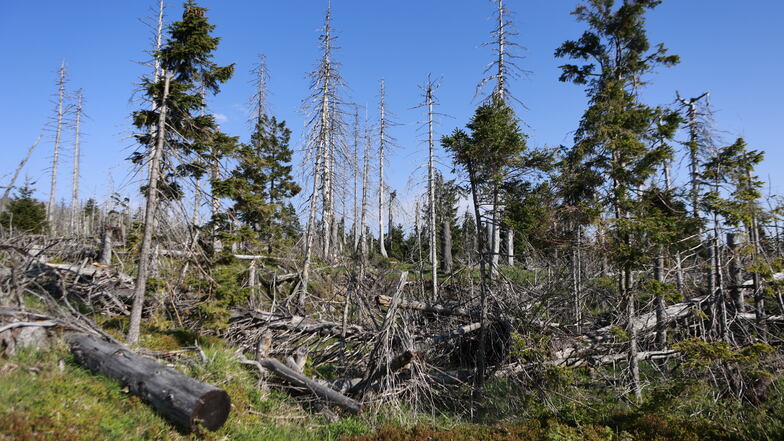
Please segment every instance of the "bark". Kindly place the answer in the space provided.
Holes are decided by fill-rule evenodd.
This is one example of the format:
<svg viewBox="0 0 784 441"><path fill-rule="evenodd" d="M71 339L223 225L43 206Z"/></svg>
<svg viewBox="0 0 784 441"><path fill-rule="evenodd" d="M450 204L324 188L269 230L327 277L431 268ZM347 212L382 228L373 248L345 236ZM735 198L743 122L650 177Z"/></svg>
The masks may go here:
<svg viewBox="0 0 784 441"><path fill-rule="evenodd" d="M491 235L491 244L492 248L491 255L491 276L494 280L498 277L500 250L500 229L501 209L499 199L498 188L496 187L493 193L492 222L490 231Z"/></svg>
<svg viewBox="0 0 784 441"><path fill-rule="evenodd" d="M256 366L261 372L265 369L270 371L294 386L309 392L327 401L335 404L352 414L359 414L362 410L362 404L319 382L307 377L282 363L277 360L270 358L262 358L257 361L241 360L242 363Z"/></svg>
<svg viewBox="0 0 784 441"><path fill-rule="evenodd" d="M442 272L449 275L452 271L453 262L452 253L452 243L450 222L445 219L442 223L442 239L441 243L442 247L441 253L442 257L441 266Z"/></svg>
<svg viewBox="0 0 784 441"><path fill-rule="evenodd" d="M77 102L75 112L75 133L73 157L72 190L72 194L70 212L70 230L72 234L79 234L79 222L80 218L79 207L79 186L80 164L80 126L83 107L83 96L81 88L78 92Z"/></svg>
<svg viewBox="0 0 784 441"><path fill-rule="evenodd" d="M358 182L360 178L359 137L359 116L358 111L355 107L354 130L354 153L353 158L354 162L353 167L353 232L353 250L356 254L359 250L359 244L361 228L358 222L359 218L359 205Z"/></svg>
<svg viewBox="0 0 784 441"><path fill-rule="evenodd" d="M698 97L687 100L683 98L676 92L678 101L687 108L687 123L689 130L689 163L691 187L690 192L690 196L692 207L692 214L695 218L699 217L699 199L700 193L699 164L698 151L699 153L698 138L697 102L707 96L709 93L704 93Z"/></svg>
<svg viewBox="0 0 784 441"><path fill-rule="evenodd" d="M164 84L164 89L161 99L159 120L156 143L152 152L151 164L148 183L146 205L142 239L138 265L133 304L131 314L127 339L129 344L134 345L138 344L141 320L152 248L152 235L155 228L155 218L158 207L158 185L162 158L165 141L167 107L167 101L171 76L164 72L165 77Z"/></svg>
<svg viewBox="0 0 784 441"><path fill-rule="evenodd" d="M72 351L77 361L92 371L116 380L125 385L131 393L145 400L161 414L187 430L197 430L200 426L213 431L221 427L228 417L231 406L229 395L225 391L198 381L116 344L109 343L88 334L72 334L67 337Z"/></svg>
<svg viewBox="0 0 784 441"><path fill-rule="evenodd" d="M745 312L745 304L744 291L741 286L742 284L741 255L738 250L739 246L734 233L727 233L727 244L730 250L731 255L730 260L730 266L729 270L730 274L730 284L731 282L730 294L733 304L735 313L737 314Z"/></svg>
<svg viewBox="0 0 784 441"><path fill-rule="evenodd" d="M480 311L479 313L481 326L478 352L476 360L476 374L474 381L473 399L477 403L481 398L485 381L486 361L487 317L487 301L490 282L491 278L487 268L487 249L482 232L482 226L479 199L479 189L473 164L470 161L467 166L476 222L480 270Z"/></svg>
<svg viewBox="0 0 784 441"><path fill-rule="evenodd" d="M506 242L507 264L509 266L514 266L515 262L514 241L514 231L512 227L508 225L506 237Z"/></svg>
<svg viewBox="0 0 784 441"><path fill-rule="evenodd" d="M438 298L438 273L437 275L438 262L436 248L437 244L436 237L435 193L434 178L435 180L434 159L433 117L433 108L434 102L432 81L429 80L426 92L426 103L428 110L428 199L429 221L428 229L429 237L429 251L431 268L432 284L432 298L435 302Z"/></svg>
<svg viewBox="0 0 784 441"><path fill-rule="evenodd" d="M64 115L64 109L63 109L65 89L65 62L63 61L59 69L58 88L58 99L56 120L54 148L52 160L51 181L49 200L47 207L47 219L54 228L54 222L53 212L56 194L57 172L59 161L59 153L62 131L62 127Z"/></svg>
<svg viewBox="0 0 784 441"><path fill-rule="evenodd" d="M385 120L384 97L384 81L382 78L381 83L380 102L380 114L379 161L379 187L378 191L379 199L379 208L378 212L379 226L379 242L380 252L384 259L388 257L385 245L384 219L385 205L385 200L384 196L385 190L384 183L385 141Z"/></svg>
<svg viewBox="0 0 784 441"><path fill-rule="evenodd" d="M663 347L666 345L667 333L665 319L665 310L666 306L665 301L661 296L655 296L656 320L656 326L657 330L656 337L656 342L659 347ZM664 283L664 258L660 253L656 258L654 270L654 277L657 282Z"/></svg>
<svg viewBox="0 0 784 441"><path fill-rule="evenodd" d="M367 128L367 118L364 125L366 125L365 142L363 153L362 189L362 195L361 210L359 230L360 251L363 258L366 258L368 254L366 218L367 217L368 197L368 185L369 173L370 157L369 159L370 141L369 132Z"/></svg>
<svg viewBox="0 0 784 441"><path fill-rule="evenodd" d="M113 246L112 241L113 231L112 227L108 225L104 225L102 233L101 244L101 249L99 262L103 265L111 265L112 257L112 248Z"/></svg>

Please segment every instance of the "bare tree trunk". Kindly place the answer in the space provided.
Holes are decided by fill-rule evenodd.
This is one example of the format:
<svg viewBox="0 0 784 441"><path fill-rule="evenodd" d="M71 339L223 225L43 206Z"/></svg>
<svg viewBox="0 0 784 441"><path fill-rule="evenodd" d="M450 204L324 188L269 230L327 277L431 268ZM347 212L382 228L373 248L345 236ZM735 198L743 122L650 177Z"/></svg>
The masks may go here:
<svg viewBox="0 0 784 441"><path fill-rule="evenodd" d="M722 271L722 266L721 251L719 245L719 229L717 225L714 231L714 235L712 239L713 243L713 255L714 259L712 263L713 265L716 283L716 289L714 301L716 305L717 312L718 328L720 340L727 341L728 321Z"/></svg>
<svg viewBox="0 0 784 441"><path fill-rule="evenodd" d="M214 157L210 166L211 192L210 199L212 222L212 234L213 252L217 254L223 251L223 245L218 232L217 220L220 214L220 200L217 195L214 188L214 183L220 179L220 162L217 157L217 153L213 152Z"/></svg>
<svg viewBox="0 0 784 441"><path fill-rule="evenodd" d="M391 253L393 248L392 244L393 236L392 238L393 224L393 208L394 202L396 198L396 191L392 191L390 194L390 198L388 210L388 234L387 232L388 248Z"/></svg>
<svg viewBox="0 0 784 441"><path fill-rule="evenodd" d="M361 228L358 223L359 217L358 182L360 178L359 139L359 118L358 109L355 107L354 124L354 153L353 157L354 161L353 168L354 172L353 177L353 251L358 253L359 245L359 240L361 232Z"/></svg>
<svg viewBox="0 0 784 441"><path fill-rule="evenodd" d="M508 225L507 229L506 240L507 264L509 266L514 266L515 262L514 239L514 231L512 227Z"/></svg>
<svg viewBox="0 0 784 441"><path fill-rule="evenodd" d="M70 229L72 234L80 234L81 232L78 224L80 224L79 202L80 148L80 126L83 102L83 93L81 89L77 92L77 102L75 112L75 133L73 157L72 191L70 221Z"/></svg>
<svg viewBox="0 0 784 441"><path fill-rule="evenodd" d="M104 265L111 265L112 255L112 238L113 230L111 226L107 224L108 225L104 225L102 234L101 247L100 263Z"/></svg>
<svg viewBox="0 0 784 441"><path fill-rule="evenodd" d="M666 347L667 334L666 325L666 317L665 310L666 306L665 301L661 296L656 296L655 301L657 328L656 333L656 342L659 348L663 348ZM664 283L664 258L661 251L657 257L656 257L654 269L654 279L660 283Z"/></svg>
<svg viewBox="0 0 784 441"><path fill-rule="evenodd" d="M490 229L492 250L491 259L491 276L493 279L497 279L499 268L498 268L500 253L500 220L501 216L500 209L498 189L495 187L493 194L492 219Z"/></svg>
<svg viewBox="0 0 784 441"><path fill-rule="evenodd" d="M428 183L429 235L429 243L430 259L432 278L432 298L435 302L438 297L438 278L437 267L438 269L436 230L435 199L435 190L434 181L435 177L434 162L433 110L434 101L433 92L433 82L428 78L426 93L426 103L428 110Z"/></svg>
<svg viewBox="0 0 784 441"><path fill-rule="evenodd" d="M480 270L480 336L477 360L476 376L474 382L473 400L477 403L481 398L484 385L486 366L487 317L487 302L489 291L490 276L487 267L487 247L481 229L479 197L475 173L472 165L469 161L468 167L469 177L476 221L478 247Z"/></svg>
<svg viewBox="0 0 784 441"><path fill-rule="evenodd" d="M152 248L152 235L155 228L155 218L158 206L158 185L165 139L167 108L167 101L171 76L164 71L165 78L164 83L164 90L161 98L159 119L156 144L152 152L151 164L147 192L147 197L143 230L134 295L134 300L131 313L127 339L129 344L134 345L138 344L140 333L140 327L148 273Z"/></svg>
<svg viewBox="0 0 784 441"><path fill-rule="evenodd" d="M63 61L59 69L58 88L58 99L56 121L54 149L53 152L51 174L51 183L49 201L47 207L47 220L54 226L53 221L54 219L53 212L56 194L57 172L59 160L59 153L64 113L65 77L65 62Z"/></svg>
<svg viewBox="0 0 784 441"><path fill-rule="evenodd" d="M368 239L366 224L368 201L368 187L370 160L369 153L371 144L370 133L367 127L367 119L366 117L365 126L365 143L363 151L362 191L362 196L360 222L359 230L360 232L360 250L364 259L368 256L369 247L367 245L367 237Z"/></svg>
<svg viewBox="0 0 784 441"><path fill-rule="evenodd" d="M581 236L581 226L577 224L575 242L573 248L572 264L573 274L574 307L575 311L575 321L577 332L581 333L582 311L581 274L581 256L580 252Z"/></svg>
<svg viewBox="0 0 784 441"><path fill-rule="evenodd" d="M683 98L676 92L677 98L687 110L687 123L689 130L689 162L691 186L690 195L692 206L692 214L695 218L699 217L699 198L700 192L699 169L699 161L698 154L699 150L698 139L697 102L707 96L707 92L698 97L687 100Z"/></svg>
<svg viewBox="0 0 784 441"><path fill-rule="evenodd" d="M298 307L301 313L304 313L305 300L309 281L309 274L312 257L312 249L315 232L316 202L318 197L318 193L320 181L320 162L322 159L321 152L317 152L316 159L316 164L313 175L313 185L311 197L305 241L304 258L301 280L300 290L298 296Z"/></svg>
<svg viewBox="0 0 784 441"><path fill-rule="evenodd" d="M642 397L639 368L637 327L633 326L633 322L636 312L634 295L632 289L632 276L631 271L628 267L624 267L622 271L623 283L623 290L624 296L627 300L627 317L629 325L627 329L629 336L629 361L632 378L632 386L634 395L639 403Z"/></svg>
<svg viewBox="0 0 784 441"><path fill-rule="evenodd" d="M442 230L441 253L442 257L441 266L442 272L449 275L452 271L453 262L452 253L452 243L450 222L447 220L442 220Z"/></svg>
<svg viewBox="0 0 784 441"><path fill-rule="evenodd" d="M386 258L388 257L385 246L384 217L384 210L385 204L384 195L385 191L384 180L384 166L385 158L384 154L385 140L385 111L384 88L384 79L380 80L380 97L379 144L379 187L378 191L379 197L379 243L381 255Z"/></svg>
<svg viewBox="0 0 784 441"><path fill-rule="evenodd" d="M10 193L14 187L20 173L23 168L29 160L35 148L36 148L43 136L44 135L39 135L36 140L29 149L24 159L20 163L15 172L4 192L2 198L0 198L0 208L1 210L8 199Z"/></svg>
<svg viewBox="0 0 784 441"><path fill-rule="evenodd" d="M730 282L732 287L730 291L730 295L733 303L735 314L737 314L745 312L745 302L743 290L741 286L743 282L741 268L742 268L740 260L741 256L738 249L738 245L735 233L727 233L727 244L730 250L731 256L729 272L730 270Z"/></svg>

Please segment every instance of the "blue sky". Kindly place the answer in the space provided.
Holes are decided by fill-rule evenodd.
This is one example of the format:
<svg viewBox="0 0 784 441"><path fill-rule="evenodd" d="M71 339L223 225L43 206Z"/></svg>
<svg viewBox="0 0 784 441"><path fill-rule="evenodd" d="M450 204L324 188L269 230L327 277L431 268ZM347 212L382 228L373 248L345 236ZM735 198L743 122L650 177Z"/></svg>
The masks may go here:
<svg viewBox="0 0 784 441"><path fill-rule="evenodd" d="M0 152L0 180L4 186L23 154L52 117L57 65L64 59L68 70L68 90L84 89L88 118L83 125L82 197L106 198L115 191L138 199L138 182L125 159L135 146L130 136L130 113L141 105L131 99L139 78L150 70L139 62L148 58L144 51L151 47L151 32L139 19L153 14L156 0L113 1L97 0L23 2L0 0L0 39L6 42L4 67L0 71ZM422 100L417 85L423 83L429 73L442 81L437 93L440 116L437 136L464 125L477 105L473 91L493 54L483 46L493 26L493 4L487 0L333 0L334 26L338 32L337 57L348 86L344 99L370 107L370 119L375 119L379 78L386 80L387 107L399 124L391 132L399 143L388 158L387 182L410 202L427 153L419 123L426 118L422 109L413 109ZM659 69L642 95L649 104L671 104L677 89L687 97L710 91L718 127L727 141L743 135L752 148L764 150L768 156L759 173L772 178L774 191L784 189L778 170L784 163L780 133L784 118L781 45L784 41L784 2L769 0L742 2L723 0L667 0L648 16L650 41L663 43L683 60L679 66ZM292 146L300 149L304 119L299 107L308 93L307 75L319 57L317 40L327 0L295 0L284 2L237 0L201 0L222 41L215 57L219 64L236 63L237 74L210 103L210 111L221 115L222 127L228 133L248 138L246 103L252 91L250 69L260 53L266 54L270 72L270 111L293 129ZM532 146L568 145L586 104L583 90L578 86L558 82L560 60L554 59L552 51L567 39L577 38L585 28L568 13L577 5L573 0L507 0L518 34L516 41L526 48L518 64L531 73L511 84L512 93L527 105L518 111ZM47 198L53 134L49 129L23 174L37 181L38 197ZM58 199L69 198L72 136L68 134L60 168ZM167 1L168 21L180 17L182 3ZM446 171L452 167L443 153L439 166Z"/></svg>

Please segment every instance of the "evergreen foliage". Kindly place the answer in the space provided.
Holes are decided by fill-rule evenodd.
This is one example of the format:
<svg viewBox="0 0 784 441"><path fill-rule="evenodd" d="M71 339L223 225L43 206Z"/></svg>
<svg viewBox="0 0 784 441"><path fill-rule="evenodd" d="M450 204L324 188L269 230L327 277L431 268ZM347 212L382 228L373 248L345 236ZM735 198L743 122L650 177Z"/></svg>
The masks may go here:
<svg viewBox="0 0 784 441"><path fill-rule="evenodd" d="M35 200L32 196L34 190L31 182L26 182L20 189L19 187L17 196L8 203L5 209L0 215L0 225L6 230L11 230L33 234L41 234L48 231L48 223L46 219L46 209L44 204Z"/></svg>

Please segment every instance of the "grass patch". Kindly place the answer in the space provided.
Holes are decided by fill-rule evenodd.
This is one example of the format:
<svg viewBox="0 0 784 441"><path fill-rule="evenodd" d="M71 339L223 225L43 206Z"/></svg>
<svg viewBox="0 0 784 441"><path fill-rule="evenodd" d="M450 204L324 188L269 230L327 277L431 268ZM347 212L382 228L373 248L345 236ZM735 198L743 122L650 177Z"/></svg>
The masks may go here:
<svg viewBox="0 0 784 441"><path fill-rule="evenodd" d="M226 424L219 431L207 434L202 438L179 430L137 397L124 393L119 383L103 376L93 374L76 363L64 342L58 341L54 349L45 351L23 350L12 358L0 361L0 440L181 440L201 439L214 440L337 440L346 435L356 435L368 432L366 423L358 419L349 418L329 425L320 417L307 413L286 394L272 390L262 391L254 374L235 361L231 349L216 344L203 347L208 363L194 363L192 367L178 367L181 371L226 390L232 399L232 411Z"/></svg>

